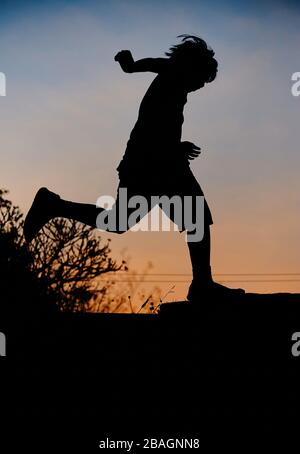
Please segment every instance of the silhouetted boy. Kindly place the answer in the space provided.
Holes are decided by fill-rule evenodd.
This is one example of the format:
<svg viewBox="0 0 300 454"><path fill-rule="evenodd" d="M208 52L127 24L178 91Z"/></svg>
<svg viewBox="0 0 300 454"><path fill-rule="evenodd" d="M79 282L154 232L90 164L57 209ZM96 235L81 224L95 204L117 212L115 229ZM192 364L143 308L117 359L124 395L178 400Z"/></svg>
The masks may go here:
<svg viewBox="0 0 300 454"><path fill-rule="evenodd" d="M131 133L124 156L118 167L120 181L118 189L126 187L129 197L140 194L148 199L154 195L181 196L192 196L194 203L197 203L196 196L203 196L202 190L190 169L189 162L200 154L200 148L189 142L181 142L182 126L184 119L183 112L188 94L201 88L207 83L211 82L216 78L218 64L214 57L214 53L201 38L189 35L180 35L182 42L172 47L166 54L167 58L145 58L135 62L129 50L120 51L115 57L123 70L128 73L149 71L157 74L142 100L137 121ZM95 227L98 214L104 210L93 205L65 201L45 188L40 188L25 221L24 232L26 238L29 242L52 217L63 217L73 219ZM243 293L243 289L230 289L214 282L212 278L210 263L210 226L213 222L210 210L205 200L204 205L204 236L201 242L188 241L188 245L193 269L193 280L190 286L187 298L191 301L195 300L204 293L222 294ZM174 212L167 215L174 221ZM118 234L125 230L113 230ZM115 202L118 206L119 196Z"/></svg>

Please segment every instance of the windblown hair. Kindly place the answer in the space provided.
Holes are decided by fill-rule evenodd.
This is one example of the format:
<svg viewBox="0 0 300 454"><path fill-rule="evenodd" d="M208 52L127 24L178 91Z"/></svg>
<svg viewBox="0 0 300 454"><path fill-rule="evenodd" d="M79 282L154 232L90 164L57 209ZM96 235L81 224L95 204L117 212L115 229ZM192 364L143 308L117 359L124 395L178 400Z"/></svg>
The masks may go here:
<svg viewBox="0 0 300 454"><path fill-rule="evenodd" d="M186 34L177 36L177 38L182 38L181 43L173 46L164 54L178 63L186 64L190 64L200 69L204 76L206 82L212 82L216 77L218 65L217 61L214 57L215 53L207 44L204 40L199 37Z"/></svg>

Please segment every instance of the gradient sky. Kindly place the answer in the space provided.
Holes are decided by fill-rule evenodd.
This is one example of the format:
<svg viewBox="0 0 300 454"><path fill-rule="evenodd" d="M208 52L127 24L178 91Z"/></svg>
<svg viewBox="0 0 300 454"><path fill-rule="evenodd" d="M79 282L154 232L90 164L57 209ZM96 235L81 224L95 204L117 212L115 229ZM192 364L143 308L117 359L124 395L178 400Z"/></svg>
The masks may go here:
<svg viewBox="0 0 300 454"><path fill-rule="evenodd" d="M154 76L150 73L124 74L113 57L121 49L130 49L136 59L151 56L162 56L176 40L177 34L188 33L201 35L212 47L220 64L217 80L198 92L189 95L185 111L183 138L199 144L204 152L191 165L204 190L214 216L212 261L214 273L300 273L300 182L299 123L300 99L291 95L291 75L300 69L300 9L294 1L262 1L258 2L173 0L159 1L67 1L23 2L2 0L0 24L0 70L7 76L7 97L0 97L0 186L10 190L11 197L26 213L37 189L45 185L67 199L94 203L101 194L115 194L118 181L116 169L137 116L138 107L144 93ZM190 264L184 236L177 233L128 233L115 238L105 233L104 238L112 238L112 251L117 257L124 249L131 258L130 266L140 272L150 260L154 266L152 273L190 273ZM240 283L249 291L300 291L300 282ZM189 276L175 276L171 281L160 284L163 292L176 283L176 298L185 297L187 285L175 281L187 280ZM295 276L283 276L278 279L295 279ZM271 275L258 279L275 279ZM158 277L153 279L164 280L168 277Z"/></svg>

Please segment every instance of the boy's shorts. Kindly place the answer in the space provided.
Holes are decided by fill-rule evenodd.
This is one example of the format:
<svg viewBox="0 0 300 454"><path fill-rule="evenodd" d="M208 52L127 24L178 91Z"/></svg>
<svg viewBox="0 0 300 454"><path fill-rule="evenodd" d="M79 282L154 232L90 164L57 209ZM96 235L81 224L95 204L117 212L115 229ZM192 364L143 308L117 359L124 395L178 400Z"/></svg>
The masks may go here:
<svg viewBox="0 0 300 454"><path fill-rule="evenodd" d="M149 172L149 169L142 171L139 169L134 169L129 172L119 171L120 182L119 183L116 204L119 204L119 192L120 188L127 188L127 198L137 195L144 196L149 202L151 196L161 196L165 195L170 198L177 195L183 198L185 196L190 196L194 197L192 202L197 203L196 195L204 197L204 194L200 185L193 174L189 166L184 166L180 169L178 168L168 169L164 172L160 167L159 171L155 170ZM213 221L210 209L207 203L206 199L204 199L204 219L205 225L212 225ZM170 220L174 220L171 212ZM183 227L182 231L186 229Z"/></svg>

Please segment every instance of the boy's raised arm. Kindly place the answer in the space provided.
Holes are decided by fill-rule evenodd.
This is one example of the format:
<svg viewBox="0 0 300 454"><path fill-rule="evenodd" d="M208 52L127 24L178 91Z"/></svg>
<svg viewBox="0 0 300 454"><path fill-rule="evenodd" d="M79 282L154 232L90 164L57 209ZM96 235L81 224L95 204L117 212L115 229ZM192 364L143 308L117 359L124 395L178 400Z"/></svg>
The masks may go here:
<svg viewBox="0 0 300 454"><path fill-rule="evenodd" d="M167 58L147 58L135 61L134 60L130 51L128 50L123 50L117 53L115 57L115 61L118 61L120 65L124 72L130 73L137 72L151 72L158 73L165 68L166 64L167 64L168 60Z"/></svg>

